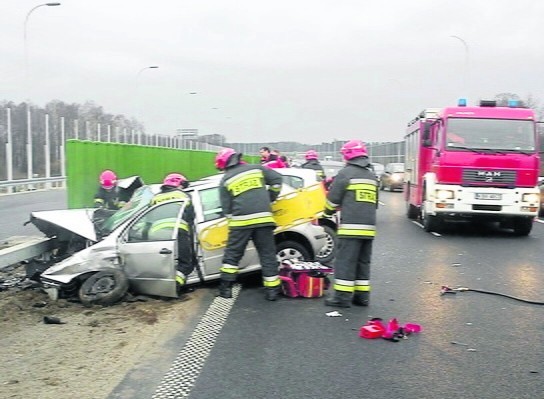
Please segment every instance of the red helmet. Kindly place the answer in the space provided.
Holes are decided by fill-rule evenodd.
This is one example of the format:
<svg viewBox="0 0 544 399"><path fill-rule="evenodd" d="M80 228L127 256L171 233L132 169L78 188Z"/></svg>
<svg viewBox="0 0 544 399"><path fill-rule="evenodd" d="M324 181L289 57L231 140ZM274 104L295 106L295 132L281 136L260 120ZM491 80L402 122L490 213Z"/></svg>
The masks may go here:
<svg viewBox="0 0 544 399"><path fill-rule="evenodd" d="M305 154L305 159L308 160L317 160L318 158L318 153L314 150L307 150Z"/></svg>
<svg viewBox="0 0 544 399"><path fill-rule="evenodd" d="M178 187L183 186L184 188L186 187L187 179L182 175L178 173L171 173L166 176L163 181L163 185L173 186L174 187Z"/></svg>
<svg viewBox="0 0 544 399"><path fill-rule="evenodd" d="M362 141L358 140L350 140L343 145L340 152L341 152L345 161L350 160L354 158L364 156L368 156L367 150L365 145Z"/></svg>
<svg viewBox="0 0 544 399"><path fill-rule="evenodd" d="M108 190L113 188L116 184L117 182L117 178L116 174L112 171L110 170L106 170L101 173L99 178L100 182L100 184L103 188Z"/></svg>
<svg viewBox="0 0 544 399"><path fill-rule="evenodd" d="M233 155L237 154L235 150L231 148L224 148L218 152L215 159L215 164L216 168L220 170L224 170L227 166L230 159Z"/></svg>

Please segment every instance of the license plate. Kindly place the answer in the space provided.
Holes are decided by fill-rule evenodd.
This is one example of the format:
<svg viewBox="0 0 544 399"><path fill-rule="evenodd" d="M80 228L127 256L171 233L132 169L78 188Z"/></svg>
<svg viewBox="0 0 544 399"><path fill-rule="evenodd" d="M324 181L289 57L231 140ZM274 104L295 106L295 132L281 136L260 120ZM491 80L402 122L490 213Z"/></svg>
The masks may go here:
<svg viewBox="0 0 544 399"><path fill-rule="evenodd" d="M501 200L502 198L502 194L492 193L475 193L475 199L480 200Z"/></svg>

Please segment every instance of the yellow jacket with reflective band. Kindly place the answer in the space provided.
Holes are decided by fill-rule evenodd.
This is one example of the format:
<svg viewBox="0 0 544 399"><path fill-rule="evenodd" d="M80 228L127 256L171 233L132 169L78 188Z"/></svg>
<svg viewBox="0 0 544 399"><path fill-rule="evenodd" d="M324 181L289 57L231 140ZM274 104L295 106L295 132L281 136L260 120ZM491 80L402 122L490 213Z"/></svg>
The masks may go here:
<svg viewBox="0 0 544 399"><path fill-rule="evenodd" d="M161 192L157 194L151 199L150 204L153 205L169 201L179 201L185 203L185 209L182 218L184 227L180 226L180 228L184 229L189 231L189 225L192 230L192 225L194 224L195 214L190 195L178 188L166 185L162 185L161 188Z"/></svg>
<svg viewBox="0 0 544 399"><path fill-rule="evenodd" d="M337 236L347 238L372 239L375 237L376 213L378 201L378 183L374 174L366 157L358 157L347 162L346 166L338 172L329 190L325 207L325 213L331 214L341 209L340 220L337 231Z"/></svg>
<svg viewBox="0 0 544 399"><path fill-rule="evenodd" d="M282 176L274 170L258 165L240 163L227 168L220 184L220 196L222 208L225 215L229 220L229 228L234 229L242 229L269 226L275 226L271 206L271 202L275 201L280 192L282 181Z"/></svg>

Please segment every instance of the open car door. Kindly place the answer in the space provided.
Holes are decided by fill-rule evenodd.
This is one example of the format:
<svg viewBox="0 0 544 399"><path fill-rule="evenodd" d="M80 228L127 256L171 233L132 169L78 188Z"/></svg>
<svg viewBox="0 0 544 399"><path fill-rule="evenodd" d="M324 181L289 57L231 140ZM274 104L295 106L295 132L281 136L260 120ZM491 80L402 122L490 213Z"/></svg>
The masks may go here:
<svg viewBox="0 0 544 399"><path fill-rule="evenodd" d="M178 254L177 238L179 229L180 219L184 209L183 202L168 202L154 206L134 220L120 237L118 247L121 260L131 285L139 292L143 294L170 297L177 297L175 277Z"/></svg>

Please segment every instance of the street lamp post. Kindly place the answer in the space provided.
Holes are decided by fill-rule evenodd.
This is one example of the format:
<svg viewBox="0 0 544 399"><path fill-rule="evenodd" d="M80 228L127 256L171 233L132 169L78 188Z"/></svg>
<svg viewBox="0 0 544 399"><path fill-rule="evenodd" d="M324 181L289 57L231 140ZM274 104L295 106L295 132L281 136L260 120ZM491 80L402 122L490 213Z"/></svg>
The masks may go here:
<svg viewBox="0 0 544 399"><path fill-rule="evenodd" d="M36 6L29 10L26 16L24 23L24 51L25 73L25 80L27 79L28 71L28 58L27 31L27 27L29 19L32 13L38 8L48 6L59 6L62 4L57 2L52 2L50 3L46 3L40 4Z"/></svg>
<svg viewBox="0 0 544 399"><path fill-rule="evenodd" d="M463 95L466 96L468 95L467 91L469 83L469 47L466 41L460 37L458 36L453 35L449 36L451 37L458 40L463 44L465 52L465 61L463 79L463 88L464 92Z"/></svg>
<svg viewBox="0 0 544 399"><path fill-rule="evenodd" d="M139 70L136 76L136 89L138 89L138 80L140 76L145 70L150 69L157 69L160 67L156 65L151 65L153 66L148 66L143 68ZM139 131L137 132L138 144L141 144L141 132ZM137 97L136 100L137 104L139 101L139 100Z"/></svg>
<svg viewBox="0 0 544 399"><path fill-rule="evenodd" d="M28 94L28 91L30 86L28 80L28 56L27 33L27 27L29 19L34 10L41 7L48 6L60 6L62 3L48 3L40 4L36 6L29 10L26 16L24 23L24 30L23 35L24 43L24 68L25 90ZM30 107L27 100L27 142L26 146L27 160L27 178L29 179L33 178L33 164L32 159L33 155L32 148L32 135L31 126Z"/></svg>

